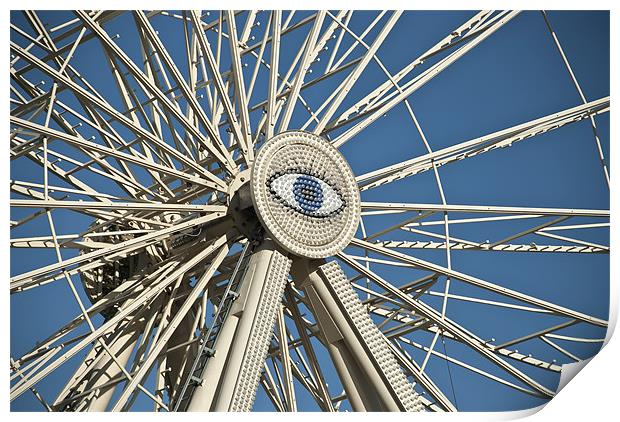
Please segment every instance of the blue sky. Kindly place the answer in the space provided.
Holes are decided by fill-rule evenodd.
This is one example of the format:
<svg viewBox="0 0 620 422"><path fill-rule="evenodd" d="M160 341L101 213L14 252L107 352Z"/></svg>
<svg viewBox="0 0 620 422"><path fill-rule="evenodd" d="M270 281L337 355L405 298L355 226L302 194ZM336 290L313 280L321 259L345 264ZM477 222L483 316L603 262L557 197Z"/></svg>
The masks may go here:
<svg viewBox="0 0 620 422"><path fill-rule="evenodd" d="M430 144L435 150L581 104L540 12L523 12L410 97L410 102ZM448 203L455 204L609 209L609 192L604 180L589 122L582 121L522 142L512 147L442 167L439 171ZM607 318L609 295L609 255L533 254L454 251L451 265L458 270L598 317ZM551 11L547 13L588 101L609 95L609 12ZM356 175L426 153L422 142L401 104L341 148ZM78 313L65 283L56 283L11 297L11 355L16 357ZM472 11L408 11L402 16L377 54L388 70L393 74L471 16ZM541 400L483 380L456 365L448 365L442 359L431 359L428 371L451 399L455 397L459 410L512 410L540 405ZM446 314L486 339L501 331L509 339L562 320L522 317L452 301ZM441 203L432 171L364 193L363 200L423 203ZM72 63L99 90L108 94L113 105L119 102L98 45L91 41L88 48L81 48ZM515 232L532 224L518 220L490 225L452 225L450 235L480 241ZM184 63L180 26L161 16L152 21L177 63ZM55 259L51 251L19 251L11 252L11 275L19 274ZM121 33L118 43L134 58L139 54L128 15L105 25L110 34ZM385 79L377 65L370 65L343 105L343 110ZM87 219L66 211L54 211L58 232L74 232L90 223ZM73 363L67 363L38 386L43 395L50 398L71 372ZM501 373L460 345L446 340L448 351L493 373ZM12 179L40 181L40 169L23 161L11 167ZM48 234L47 221L42 217L12 234L16 237ZM282 63L289 63L305 31L283 38ZM596 117L605 156L609 165L609 113ZM336 81L320 84L303 95L310 102L317 105L335 85ZM607 229L573 232L576 237L608 245ZM453 281L452 294L472 294L492 300L498 297ZM12 403L12 410L36 410L41 407L30 393ZM351 28L359 34L374 17L374 12L357 12ZM604 337L604 331L580 326L565 330L567 334L588 337ZM414 278L415 272L380 268L397 284ZM525 353L553 356L534 340L518 346ZM414 251L416 256L445 265L445 252ZM65 12L40 12L42 20L53 25L66 19ZM570 345L580 358L591 357L597 350L596 342L585 347ZM386 227L405 217L399 216L368 222L370 229ZM263 99L267 75L264 71L257 80L255 99ZM255 409L268 411L272 407L260 389ZM298 127L307 119L299 106L289 127ZM546 385L554 386L559 379L541 371L539 379ZM93 177L92 184L113 194L114 188ZM22 14L12 11L11 22L25 28ZM138 409L150 409L150 402L143 397L138 402ZM299 390L298 402L309 405L310 399ZM424 298L431 306L439 307L437 298ZM333 368L325 373L337 385ZM444 280L440 280L434 290L442 291ZM11 216L13 220L24 214L19 211ZM523 243L534 241L534 237L524 237ZM12 31L12 40L23 43ZM253 70L252 61L245 72ZM412 353L416 359L423 355Z"/></svg>

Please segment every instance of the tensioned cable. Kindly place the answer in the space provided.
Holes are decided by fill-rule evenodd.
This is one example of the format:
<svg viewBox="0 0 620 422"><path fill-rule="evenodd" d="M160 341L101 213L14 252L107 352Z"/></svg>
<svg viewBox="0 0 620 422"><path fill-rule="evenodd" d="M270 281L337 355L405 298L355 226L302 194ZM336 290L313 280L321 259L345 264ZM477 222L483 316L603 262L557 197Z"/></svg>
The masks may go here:
<svg viewBox="0 0 620 422"><path fill-rule="evenodd" d="M441 338L444 350L444 359L446 363L447 371L449 376L452 393L454 401L454 405L458 412L458 404L457 400L452 376L450 366L448 360L448 355L446 347L445 340L443 334L443 330L441 330Z"/></svg>

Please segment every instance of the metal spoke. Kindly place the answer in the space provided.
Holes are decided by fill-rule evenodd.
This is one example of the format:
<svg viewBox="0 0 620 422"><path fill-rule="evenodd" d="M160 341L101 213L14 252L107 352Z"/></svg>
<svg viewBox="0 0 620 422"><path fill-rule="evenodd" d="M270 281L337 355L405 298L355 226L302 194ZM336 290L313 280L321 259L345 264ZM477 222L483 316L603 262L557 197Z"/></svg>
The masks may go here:
<svg viewBox="0 0 620 422"><path fill-rule="evenodd" d="M373 244L357 239L353 239L351 245L366 248L370 250L395 259L410 263L417 267L437 273L443 274L481 288L509 297L519 300L525 303L545 309L561 315L599 326L606 327L608 323L601 319L548 302L498 285L454 270L450 270L439 265L413 257ZM338 256L344 259L348 259L340 255Z"/></svg>
<svg viewBox="0 0 620 422"><path fill-rule="evenodd" d="M479 35L473 40L433 66L412 81L409 82L404 90L400 94L395 96L380 107L363 120L336 138L333 142L335 146L339 147L360 132L377 119L429 81L454 62L489 36L507 22L516 16L518 12L511 12L505 17L501 19L491 28Z"/></svg>
<svg viewBox="0 0 620 422"><path fill-rule="evenodd" d="M376 283L402 300L417 312L424 316L434 323L444 328L464 343L483 356L521 381L532 387L543 395L549 397L553 396L553 391L544 386L506 362L485 348L480 340L475 336L462 327L444 317L437 311L420 301L414 301L411 297L404 294L377 275L352 261L341 255L340 258L349 265L353 266L355 270L369 277Z"/></svg>
<svg viewBox="0 0 620 422"><path fill-rule="evenodd" d="M12 331L10 364L10 410L183 412L188 411L448 411L542 405L554 396L563 364L590 358L603 344L606 330L606 266L610 257L609 167L606 158L610 104L604 77L596 85L598 99L589 99L587 77L605 76L605 51L582 55L583 46L601 41L605 24L591 32L585 25L605 20L593 13L576 32L583 45L562 41L563 14L528 11L434 12L429 20L435 35L420 33L426 12L337 10L227 10L27 11L11 12L9 119L11 292ZM513 155L520 160L472 189L454 176L475 177ZM525 155L554 174L527 174ZM488 75L502 66L511 68L510 85ZM519 95L537 85L544 101ZM547 47L558 51L557 61L541 60ZM583 73L583 58L602 60ZM542 113L537 117L523 107L533 101ZM576 94L577 105L559 101ZM558 73L568 80L548 83Z"/></svg>
<svg viewBox="0 0 620 422"><path fill-rule="evenodd" d="M513 144L539 134L547 132L609 110L609 96L580 106L575 107L518 125L449 147L409 160L361 175L357 177L361 190L366 190L416 174L429 170L434 165L438 166L457 161L499 148L512 146Z"/></svg>
<svg viewBox="0 0 620 422"><path fill-rule="evenodd" d="M561 56L574 85L580 96L584 104L588 102L576 77L573 71L557 36L552 27L546 12L542 10L542 14L548 29ZM609 171L605 159L599 135L594 116L590 114L589 118L591 125L599 157L606 181L608 187L610 187L610 180Z"/></svg>

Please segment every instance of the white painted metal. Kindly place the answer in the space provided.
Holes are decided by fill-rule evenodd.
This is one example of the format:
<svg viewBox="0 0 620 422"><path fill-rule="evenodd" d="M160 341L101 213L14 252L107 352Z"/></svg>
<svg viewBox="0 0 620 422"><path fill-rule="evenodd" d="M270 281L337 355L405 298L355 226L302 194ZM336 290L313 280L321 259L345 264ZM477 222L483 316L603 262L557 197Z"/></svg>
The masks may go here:
<svg viewBox="0 0 620 422"><path fill-rule="evenodd" d="M446 196L440 173L443 166L520 144L524 140L588 118L607 187L609 175L596 118L610 109L609 97L588 101L545 11L540 25L545 25L583 104L434 151L408 98L451 66L506 25L518 25L517 12L477 12L392 75L380 58L389 43L405 12L210 11L146 12L77 11L64 22L48 26L38 11L25 11L22 22L11 22L10 158L17 175L11 179L11 247L23 254L45 247L54 257L10 278L11 293L26 296L62 278L69 286L71 303L79 305L75 317L19 356L11 356L11 401L30 391L45 410L129 410L146 397L157 411L192 410L251 411L258 387L278 411L301 411L300 388L324 411L408 410L456 411L457 394L433 380L432 363L463 368L472 375L521 394L549 398L554 391L538 378L539 371L560 372L560 363L512 349L536 340L563 363L580 359L569 344L600 343L602 332L590 338L565 331L575 325L606 329L607 320L455 269L452 258L454 253L585 253L610 254L609 246L580 234L609 228L609 210L592 209L451 204ZM338 148L402 103L426 153L354 176ZM303 138L308 142L281 160L288 188L303 174L311 175L309 186L333 186L340 213L315 212L316 197L303 207L282 202L295 196L289 192L271 193L270 159L282 153L278 139ZM493 315L493 309L553 321L529 330L497 332L498 340L481 338L477 326L464 325L448 306L458 301ZM411 203L399 196L387 203L369 200L372 189L431 170L441 199L439 204ZM38 383L92 345L68 382L50 400ZM451 225L495 227L513 221L525 227L479 239L454 236ZM103 91L93 72L80 73L80 59L91 46L101 52L96 59L115 93ZM111 23L122 17L135 24L136 52L127 50L123 34L110 34ZM181 44L170 44L170 36L158 31L160 18L175 26ZM502 374L453 351L457 342ZM383 276L384 267L414 276L398 284ZM442 262L412 256L418 249L441 250ZM377 84L366 86L365 77L372 66L383 74ZM79 215L74 228L63 228L61 213ZM348 264L346 273L334 262L306 260L333 256ZM455 293L451 288L458 282L483 293ZM83 304L78 276L92 305ZM206 369L195 366L206 350ZM226 297L238 295L228 312ZM214 332L215 350L205 349ZM37 169L25 178L20 167ZM45 233L36 225L44 215ZM253 253L246 262L240 248ZM356 151L368 159L373 150ZM360 98L351 98L363 82ZM289 266L296 281L288 283Z"/></svg>
<svg viewBox="0 0 620 422"><path fill-rule="evenodd" d="M297 285L305 291L339 375L343 381L345 390L352 401L353 409L357 411L418 411L420 404L411 384L406 380L394 358L391 351L365 310L359 299L349 284L345 275L335 262L327 263L300 261L293 270L293 276Z"/></svg>
<svg viewBox="0 0 620 422"><path fill-rule="evenodd" d="M200 384L196 389L189 405L188 411L247 411L251 410L263 365L276 319L278 308L288 276L290 260L275 250L273 242L267 240L253 252L242 277L239 295L234 302L215 345L214 355L208 362Z"/></svg>

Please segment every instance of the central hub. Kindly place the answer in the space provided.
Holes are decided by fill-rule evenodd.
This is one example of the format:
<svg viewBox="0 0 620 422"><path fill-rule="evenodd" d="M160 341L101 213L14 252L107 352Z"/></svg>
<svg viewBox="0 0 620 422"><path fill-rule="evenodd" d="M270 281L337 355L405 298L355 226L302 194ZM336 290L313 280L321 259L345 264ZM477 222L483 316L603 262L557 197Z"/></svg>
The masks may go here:
<svg viewBox="0 0 620 422"><path fill-rule="evenodd" d="M360 217L360 204L359 191L353 174L346 160L330 142L316 135L298 131L280 133L265 143L256 156L251 175L251 192L254 209L263 226L275 241L287 251L296 255L309 258L323 258L334 254L346 247L357 230Z"/></svg>

